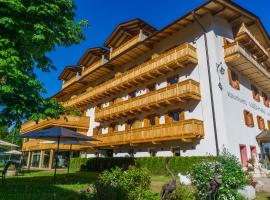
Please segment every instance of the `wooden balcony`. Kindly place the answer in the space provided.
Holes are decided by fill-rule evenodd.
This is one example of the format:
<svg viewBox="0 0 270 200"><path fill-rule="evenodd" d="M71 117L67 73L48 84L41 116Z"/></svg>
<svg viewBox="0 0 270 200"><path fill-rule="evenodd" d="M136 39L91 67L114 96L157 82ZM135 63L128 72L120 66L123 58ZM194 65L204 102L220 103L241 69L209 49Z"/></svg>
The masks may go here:
<svg viewBox="0 0 270 200"><path fill-rule="evenodd" d="M228 45L224 47L225 49L225 61L238 71L244 75L249 79L251 80L264 90L265 92L270 93L270 83L269 85L270 78L269 67L266 63L262 63L261 60L252 54L250 52L237 42Z"/></svg>
<svg viewBox="0 0 270 200"><path fill-rule="evenodd" d="M92 103L101 98L107 97L110 95L118 93L126 89L137 85L152 79L156 79L156 78L165 74L173 70L178 67L184 67L188 64L197 64L197 60L196 49L192 46L190 44L186 43L168 51L124 73L115 78L108 81L103 84L96 87L86 93L84 93L75 98L69 100L63 103L65 106L78 105L76 106Z"/></svg>
<svg viewBox="0 0 270 200"><path fill-rule="evenodd" d="M123 52L132 46L143 40L143 36L141 32L140 34L137 35L132 38L117 48L112 50L110 54L110 59L111 59L116 56Z"/></svg>
<svg viewBox="0 0 270 200"><path fill-rule="evenodd" d="M110 146L119 145L145 143L149 143L149 142L153 143L157 142L177 140L188 141L194 139L199 139L203 137L204 133L203 122L199 120L193 119L183 121L160 125L145 127L122 132L118 132L107 134L103 134L95 135L94 137L101 141L97 142L97 146Z"/></svg>
<svg viewBox="0 0 270 200"><path fill-rule="evenodd" d="M190 100L200 100L200 92L199 83L193 80L186 80L181 82L180 82L158 90L147 93L141 96L124 101L116 103L111 106L97 110L95 117L96 121L112 120L118 117L125 117L130 114L138 113L148 111L155 108L164 107L172 103L181 102L186 102Z"/></svg>
<svg viewBox="0 0 270 200"><path fill-rule="evenodd" d="M37 123L33 121L29 121L23 124L21 127L20 133L25 133L51 127L55 126L59 126L73 128L79 129L81 132L85 132L88 130L89 124L89 118L85 116L67 116L67 119L64 119L64 117L59 118L61 119L54 120L56 119L42 120Z"/></svg>
<svg viewBox="0 0 270 200"><path fill-rule="evenodd" d="M247 28L244 24L242 24L234 40L238 42L253 55L256 57L257 61L262 62L266 61L269 58L268 53L266 50L259 42L255 37Z"/></svg>

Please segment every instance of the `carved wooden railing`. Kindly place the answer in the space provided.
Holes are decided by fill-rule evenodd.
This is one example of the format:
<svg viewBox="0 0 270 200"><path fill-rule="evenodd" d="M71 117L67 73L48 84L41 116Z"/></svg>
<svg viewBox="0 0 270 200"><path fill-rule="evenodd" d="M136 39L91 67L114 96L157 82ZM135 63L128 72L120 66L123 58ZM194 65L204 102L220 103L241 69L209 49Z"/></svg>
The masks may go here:
<svg viewBox="0 0 270 200"><path fill-rule="evenodd" d="M117 77L110 80L76 97L65 102L64 103L65 106L77 105L81 105L95 102L98 99L106 97L111 94L114 94L127 88L132 84L136 84L139 82L144 82L162 75L172 70L172 68L180 67L184 67L184 65L190 63L197 64L197 60L196 49L192 46L190 44L186 43L168 51L167 52L156 57L122 74Z"/></svg>
<svg viewBox="0 0 270 200"><path fill-rule="evenodd" d="M158 90L150 92L138 97L116 103L108 107L99 109L96 112L95 119L98 121L114 119L115 117L128 115L129 113L142 112L142 110L152 106L158 106L156 107L165 106L171 102L181 101L190 100L188 99L199 100L200 98L200 92L199 83L193 80L187 80L180 82Z"/></svg>
<svg viewBox="0 0 270 200"><path fill-rule="evenodd" d="M183 121L153 126L145 127L140 128L127 131L116 132L107 134L103 134L95 135L94 137L101 141L97 142L97 146L109 146L125 144L131 144L151 142L167 141L174 140L189 140L203 138L204 134L203 122L199 120L193 119L189 119Z"/></svg>

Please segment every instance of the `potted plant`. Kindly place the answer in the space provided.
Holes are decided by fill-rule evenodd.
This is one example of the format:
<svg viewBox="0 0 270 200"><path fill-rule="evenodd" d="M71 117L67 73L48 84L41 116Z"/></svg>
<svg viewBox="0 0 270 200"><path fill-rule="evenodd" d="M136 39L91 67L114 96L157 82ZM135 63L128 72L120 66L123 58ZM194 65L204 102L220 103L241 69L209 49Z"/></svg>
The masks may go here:
<svg viewBox="0 0 270 200"><path fill-rule="evenodd" d="M16 169L15 165L10 165L7 171L6 175L9 176L16 176Z"/></svg>

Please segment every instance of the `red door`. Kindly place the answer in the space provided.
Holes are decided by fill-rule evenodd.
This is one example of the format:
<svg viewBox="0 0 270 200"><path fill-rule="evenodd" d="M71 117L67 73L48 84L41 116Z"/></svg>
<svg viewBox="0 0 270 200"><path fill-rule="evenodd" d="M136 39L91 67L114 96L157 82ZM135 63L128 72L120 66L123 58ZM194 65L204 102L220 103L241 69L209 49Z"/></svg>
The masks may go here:
<svg viewBox="0 0 270 200"><path fill-rule="evenodd" d="M240 144L240 152L242 165L243 167L247 167L248 163L247 152L246 145Z"/></svg>
<svg viewBox="0 0 270 200"><path fill-rule="evenodd" d="M256 155L257 157L256 146L250 146L251 158L254 159L255 159Z"/></svg>

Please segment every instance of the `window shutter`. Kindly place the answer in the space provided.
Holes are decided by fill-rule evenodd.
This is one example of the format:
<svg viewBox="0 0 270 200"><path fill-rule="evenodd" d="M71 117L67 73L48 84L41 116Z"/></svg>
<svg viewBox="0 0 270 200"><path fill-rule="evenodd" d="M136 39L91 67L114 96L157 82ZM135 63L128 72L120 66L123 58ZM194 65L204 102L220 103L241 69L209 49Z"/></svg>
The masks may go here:
<svg viewBox="0 0 270 200"><path fill-rule="evenodd" d="M180 117L180 121L186 120L185 119L185 113L186 112L182 111L180 113L179 119Z"/></svg>
<svg viewBox="0 0 270 200"><path fill-rule="evenodd" d="M127 123L125 123L125 131L131 130L130 129L130 125L127 121Z"/></svg>
<svg viewBox="0 0 270 200"><path fill-rule="evenodd" d="M150 120L147 118L145 118L144 121L144 127L149 127L150 123Z"/></svg>
<svg viewBox="0 0 270 200"><path fill-rule="evenodd" d="M171 123L171 121L172 123L171 118L168 113L166 114L165 115L165 123Z"/></svg>
<svg viewBox="0 0 270 200"><path fill-rule="evenodd" d="M155 125L159 125L159 116L157 115L155 115Z"/></svg>

